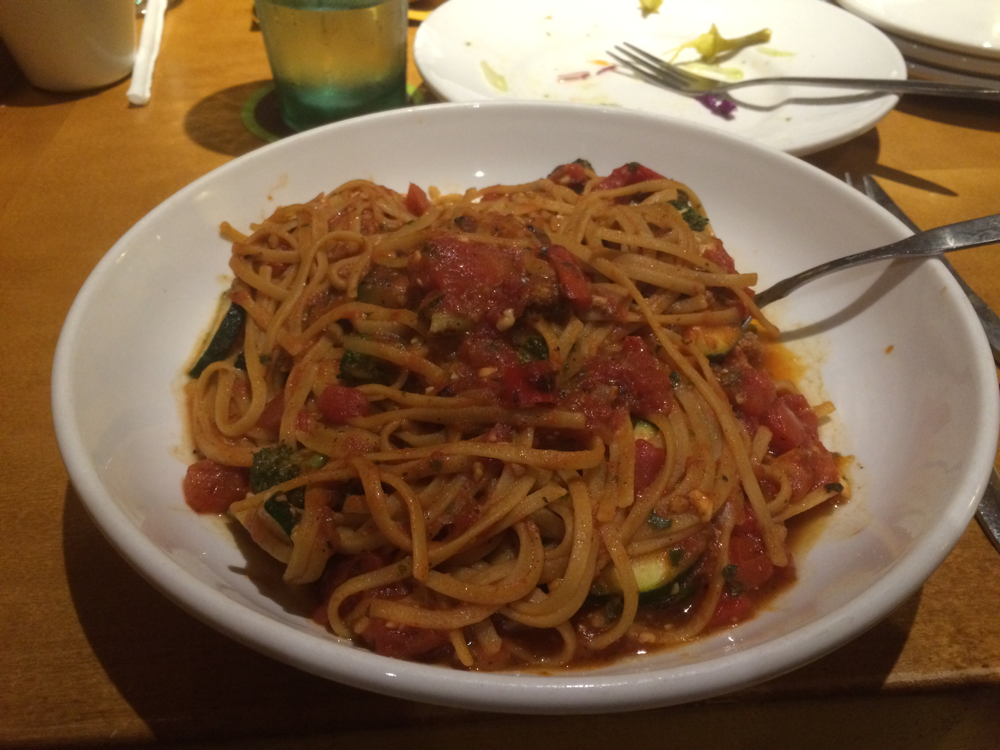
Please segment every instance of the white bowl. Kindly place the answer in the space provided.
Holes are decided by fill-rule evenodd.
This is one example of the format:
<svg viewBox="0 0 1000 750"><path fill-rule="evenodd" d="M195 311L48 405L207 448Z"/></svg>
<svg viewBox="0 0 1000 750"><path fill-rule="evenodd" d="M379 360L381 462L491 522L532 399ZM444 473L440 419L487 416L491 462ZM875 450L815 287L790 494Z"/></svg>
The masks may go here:
<svg viewBox="0 0 1000 750"><path fill-rule="evenodd" d="M937 260L869 266L820 280L773 307L774 316L815 375L804 384L813 397L828 396L839 407L824 437L833 449L856 456L854 500L832 513L815 543L797 558L799 581L754 620L682 648L588 670L548 676L471 673L388 659L339 640L266 593L268 585L245 574L250 562L230 527L190 511L182 500L180 370L208 325L224 288L230 246L218 235L221 220L240 227L268 216L275 206L308 198L358 176L404 190L410 181L449 190L531 179L580 156L590 159L600 173L636 159L695 188L740 268L760 272L760 288L820 261L906 236L903 226L866 198L804 162L722 133L647 114L575 105L492 103L432 106L375 115L301 134L247 155L203 177L164 202L127 233L97 266L75 301L60 337L53 370L53 409L59 444L74 485L99 527L124 558L172 600L212 626L254 649L318 675L370 690L417 700L478 709L542 713L616 711L680 703L731 691L789 671L829 652L875 624L916 590L960 538L983 492L996 447L998 414L996 377L983 332L958 285Z"/></svg>

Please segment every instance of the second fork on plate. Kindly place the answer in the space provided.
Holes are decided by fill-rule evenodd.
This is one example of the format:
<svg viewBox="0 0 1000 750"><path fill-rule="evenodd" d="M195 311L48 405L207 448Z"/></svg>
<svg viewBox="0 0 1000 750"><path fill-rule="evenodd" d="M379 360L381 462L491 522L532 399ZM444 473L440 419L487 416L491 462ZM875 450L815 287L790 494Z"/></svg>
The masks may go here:
<svg viewBox="0 0 1000 750"><path fill-rule="evenodd" d="M709 94L717 95L741 88L760 85L802 85L898 94L914 94L972 98L1000 99L1000 85L993 87L982 87L903 79L837 78L785 76L754 78L730 82L721 81L694 73L680 65L674 65L632 44L626 42L607 52L611 58L646 80L680 93L695 96Z"/></svg>

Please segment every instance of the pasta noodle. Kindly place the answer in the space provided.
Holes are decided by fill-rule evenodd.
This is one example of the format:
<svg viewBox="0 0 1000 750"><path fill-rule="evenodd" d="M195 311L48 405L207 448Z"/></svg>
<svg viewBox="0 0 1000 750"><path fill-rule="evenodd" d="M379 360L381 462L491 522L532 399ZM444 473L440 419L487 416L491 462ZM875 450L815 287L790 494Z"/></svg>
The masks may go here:
<svg viewBox="0 0 1000 750"><path fill-rule="evenodd" d="M289 585L313 584L322 599L316 617L334 632L386 655L488 670L575 666L681 642L752 616L761 599L794 574L785 533L788 519L846 492L837 460L818 439L817 422L833 410L828 402L813 410L792 384L770 376L765 338L776 331L753 304L754 274L738 273L692 189L633 162L602 176L581 160L532 182L430 196L413 184L406 194L358 179L307 202L281 208L246 235L224 223L223 234L232 241L230 307L186 388L189 423L197 455L183 482L187 502L198 511L231 513L259 546L282 563ZM757 324L742 332L747 315Z"/></svg>

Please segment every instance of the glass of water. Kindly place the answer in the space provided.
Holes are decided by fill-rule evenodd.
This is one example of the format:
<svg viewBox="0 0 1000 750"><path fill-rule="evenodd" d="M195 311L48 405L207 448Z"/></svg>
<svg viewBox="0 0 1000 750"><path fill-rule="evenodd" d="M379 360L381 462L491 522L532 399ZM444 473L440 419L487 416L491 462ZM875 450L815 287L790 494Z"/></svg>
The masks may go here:
<svg viewBox="0 0 1000 750"><path fill-rule="evenodd" d="M402 106L406 101L407 0L255 0L255 6L276 88L281 114L286 123L296 131L362 114Z"/></svg>

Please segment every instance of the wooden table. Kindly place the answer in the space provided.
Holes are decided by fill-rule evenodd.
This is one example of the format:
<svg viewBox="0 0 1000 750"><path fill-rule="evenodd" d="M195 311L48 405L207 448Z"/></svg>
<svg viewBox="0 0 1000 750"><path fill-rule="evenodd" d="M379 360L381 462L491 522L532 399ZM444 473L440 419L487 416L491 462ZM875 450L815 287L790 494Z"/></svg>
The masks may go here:
<svg viewBox="0 0 1000 750"><path fill-rule="evenodd" d="M73 298L98 260L127 229L172 193L216 167L265 144L241 125L240 108L270 77L259 34L251 30L251 0L186 0L168 14L150 105L131 109L125 101L127 82L75 97L34 91L7 63L0 64L0 315L5 335L0 353L0 744L58 746L98 743L267 747L344 745L395 748L537 746L662 748L673 742L698 742L697 747L875 747L998 747L1000 731L1000 558L974 523L924 587L878 626L845 647L808 667L739 694L701 704L618 716L563 718L501 716L434 707L374 695L312 677L252 652L202 625L153 590L115 554L88 516L60 461L49 412L49 375L57 336ZM920 226L929 227L1000 211L1000 105L906 98L875 129L807 160L834 174L872 172ZM1000 274L993 248L958 253L953 264L987 301L1000 310Z"/></svg>

